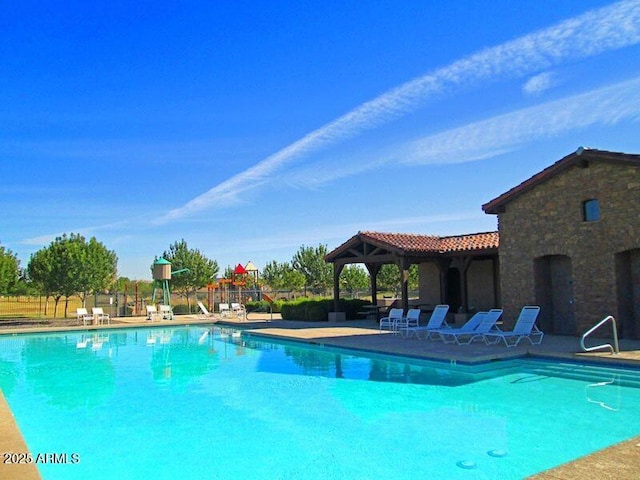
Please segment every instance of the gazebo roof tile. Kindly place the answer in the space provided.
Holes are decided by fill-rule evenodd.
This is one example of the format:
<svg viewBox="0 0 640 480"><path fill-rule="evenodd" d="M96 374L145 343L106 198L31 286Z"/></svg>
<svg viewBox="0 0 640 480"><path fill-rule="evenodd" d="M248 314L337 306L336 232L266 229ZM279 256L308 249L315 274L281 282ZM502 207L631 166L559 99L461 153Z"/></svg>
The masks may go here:
<svg viewBox="0 0 640 480"><path fill-rule="evenodd" d="M357 243L366 242L395 251L403 255L412 255L416 256L440 254L458 252L468 252L497 249L499 244L499 232L489 232L450 236L441 236L401 233L391 233L367 231L361 231L328 254L325 259L331 261L339 257L341 253L346 252Z"/></svg>

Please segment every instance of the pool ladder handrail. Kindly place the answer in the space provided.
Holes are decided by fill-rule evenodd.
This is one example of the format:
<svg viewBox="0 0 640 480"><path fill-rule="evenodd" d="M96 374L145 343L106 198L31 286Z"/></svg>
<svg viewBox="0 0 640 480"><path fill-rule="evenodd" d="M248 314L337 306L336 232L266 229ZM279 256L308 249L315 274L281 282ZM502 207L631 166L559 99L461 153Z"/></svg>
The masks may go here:
<svg viewBox="0 0 640 480"><path fill-rule="evenodd" d="M612 355L619 353L619 347L618 340L617 327L615 319L613 316L609 315L603 319L590 329L581 336L580 345L583 351L588 352L606 348L610 349ZM587 336L588 336L603 325L611 320L613 331L613 347L610 343L595 346L591 347L586 347L584 342Z"/></svg>

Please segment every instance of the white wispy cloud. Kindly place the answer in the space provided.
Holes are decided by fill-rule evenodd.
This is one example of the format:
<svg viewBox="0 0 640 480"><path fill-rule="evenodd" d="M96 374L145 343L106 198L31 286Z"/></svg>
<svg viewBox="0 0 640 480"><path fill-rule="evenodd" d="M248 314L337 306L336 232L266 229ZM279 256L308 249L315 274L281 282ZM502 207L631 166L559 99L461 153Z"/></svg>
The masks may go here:
<svg viewBox="0 0 640 480"><path fill-rule="evenodd" d="M612 125L624 120L633 121L640 119L640 77L580 94L522 109L402 143L391 143L382 148L369 149L362 147L359 152L343 157L337 154L329 158L320 158L309 164L297 169L281 173L278 181L303 188L316 189L340 179L354 176L389 165L415 165L460 163L488 159L515 150L533 142L550 138L572 131L595 125Z"/></svg>
<svg viewBox="0 0 640 480"><path fill-rule="evenodd" d="M544 72L528 79L523 86L522 91L527 95L538 95L549 89L553 84L553 75L549 72Z"/></svg>
<svg viewBox="0 0 640 480"><path fill-rule="evenodd" d="M590 11L553 26L478 52L433 72L403 84L361 105L344 115L314 131L244 171L239 173L178 208L171 210L158 220L159 224L185 217L208 208L228 206L239 202L245 192L269 183L278 172L306 155L391 121L423 106L436 97L474 88L480 84L521 77L545 70L564 62L588 57L640 43L640 0L628 0Z"/></svg>
<svg viewBox="0 0 640 480"><path fill-rule="evenodd" d="M495 156L540 139L550 138L571 130L575 130L598 124L610 125L626 119L634 121L640 118L640 77L632 80L563 99L512 112L444 132L411 142L403 148L397 148L395 155L387 160L407 164L424 164L459 163L483 159Z"/></svg>

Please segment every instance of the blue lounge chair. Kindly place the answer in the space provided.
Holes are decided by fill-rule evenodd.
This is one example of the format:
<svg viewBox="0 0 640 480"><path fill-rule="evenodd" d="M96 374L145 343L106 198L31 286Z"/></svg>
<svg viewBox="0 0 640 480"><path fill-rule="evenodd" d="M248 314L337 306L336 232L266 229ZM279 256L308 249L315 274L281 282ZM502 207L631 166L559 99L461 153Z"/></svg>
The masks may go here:
<svg viewBox="0 0 640 480"><path fill-rule="evenodd" d="M437 305L431 315L427 325L408 328L404 329L404 332L407 337L415 334L419 339L421 331L426 333L425 338L430 338L433 333L437 334L437 330L448 328L450 328L446 321L446 317L449 307L448 305Z"/></svg>
<svg viewBox="0 0 640 480"><path fill-rule="evenodd" d="M497 327L484 335L486 344L498 344L502 339L507 347L514 347L518 345L521 340L525 339L529 340L532 345L540 344L544 335L535 325L540 310L540 306L525 306L521 311L514 327L512 331L502 331Z"/></svg>
<svg viewBox="0 0 640 480"><path fill-rule="evenodd" d="M459 345L467 345L478 339L484 340L486 334L496 328L496 324L503 312L503 309L492 309L488 312L478 312L461 327L457 329L444 329L437 332L445 343L455 343Z"/></svg>

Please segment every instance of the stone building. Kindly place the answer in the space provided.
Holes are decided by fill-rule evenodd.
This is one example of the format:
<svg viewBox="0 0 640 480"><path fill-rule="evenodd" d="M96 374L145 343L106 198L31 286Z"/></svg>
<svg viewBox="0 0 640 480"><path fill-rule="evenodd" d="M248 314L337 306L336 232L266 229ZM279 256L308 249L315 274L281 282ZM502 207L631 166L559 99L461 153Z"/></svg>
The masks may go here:
<svg viewBox="0 0 640 480"><path fill-rule="evenodd" d="M545 333L579 335L607 315L615 315L621 337L640 338L640 155L636 155L581 148L483 206L484 212L498 216L501 297L506 319L513 319L524 304L536 304L542 306L538 324Z"/></svg>

